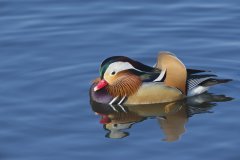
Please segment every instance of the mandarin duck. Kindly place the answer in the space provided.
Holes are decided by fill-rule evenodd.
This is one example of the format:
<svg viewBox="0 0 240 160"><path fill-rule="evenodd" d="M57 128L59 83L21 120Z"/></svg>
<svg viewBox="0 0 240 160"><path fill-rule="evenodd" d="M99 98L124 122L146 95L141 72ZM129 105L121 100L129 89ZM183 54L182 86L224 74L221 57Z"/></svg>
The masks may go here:
<svg viewBox="0 0 240 160"><path fill-rule="evenodd" d="M100 66L100 77L95 80L94 81L90 89L90 97L94 102L108 104L112 105L116 104L120 105L122 104L127 105L150 104L170 102L180 100L190 96L198 95L208 90L209 87L213 85L230 81L230 79L217 79L215 74L205 74L210 71L191 69L187 69L183 63L173 54L169 52L161 52L158 56L156 64L152 67L124 56L115 56L105 59Z"/></svg>

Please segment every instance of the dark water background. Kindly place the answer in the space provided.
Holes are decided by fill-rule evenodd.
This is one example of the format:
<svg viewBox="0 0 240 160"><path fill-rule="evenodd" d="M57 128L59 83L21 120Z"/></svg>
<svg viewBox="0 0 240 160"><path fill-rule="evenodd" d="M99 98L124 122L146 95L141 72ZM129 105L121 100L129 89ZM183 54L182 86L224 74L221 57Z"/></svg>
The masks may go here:
<svg viewBox="0 0 240 160"><path fill-rule="evenodd" d="M224 159L239 159L240 131L240 102L239 98L240 81L240 1L236 0L221 1L217 0L209 0L137 1L89 1L67 0L0 0L0 7L0 113L0 159L23 160L29 159L34 160L55 159L59 160L76 159L187 159L219 160ZM134 125L127 131L131 134L123 139L112 139L104 137L107 132L99 122L100 117L95 115L90 106L88 92L91 80L98 76L98 67L102 60L112 55L125 55L151 65L155 64L157 53L162 50L167 50L176 54L188 67L193 68L211 70L222 78L232 78L232 82L212 88L210 92L216 94L223 94L235 99L227 102L220 102L207 113L198 114L189 118L185 126L186 131L179 140L171 143L163 141L164 135L155 118L150 118Z"/></svg>

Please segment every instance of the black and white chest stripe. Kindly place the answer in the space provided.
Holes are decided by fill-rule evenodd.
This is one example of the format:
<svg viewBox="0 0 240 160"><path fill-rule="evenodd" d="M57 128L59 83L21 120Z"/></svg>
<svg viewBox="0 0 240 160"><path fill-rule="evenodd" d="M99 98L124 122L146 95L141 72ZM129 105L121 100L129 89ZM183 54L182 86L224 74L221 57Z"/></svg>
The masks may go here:
<svg viewBox="0 0 240 160"><path fill-rule="evenodd" d="M121 98L117 96L118 97L114 97L109 103L111 105L116 104L120 105L124 103L127 99L127 97L125 96Z"/></svg>
<svg viewBox="0 0 240 160"><path fill-rule="evenodd" d="M112 109L117 112L118 112L118 111L115 106L116 105L120 107L122 111L127 112L124 107L124 106L121 105L126 101L127 97L125 96L122 98L116 97L111 100L109 104Z"/></svg>

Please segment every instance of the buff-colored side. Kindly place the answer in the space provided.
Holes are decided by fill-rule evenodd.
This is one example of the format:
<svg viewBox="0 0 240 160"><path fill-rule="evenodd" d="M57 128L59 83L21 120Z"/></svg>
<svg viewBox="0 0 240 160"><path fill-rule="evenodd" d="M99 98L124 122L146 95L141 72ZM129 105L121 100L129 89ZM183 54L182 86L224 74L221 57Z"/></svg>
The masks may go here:
<svg viewBox="0 0 240 160"><path fill-rule="evenodd" d="M155 83L144 83L134 95L128 97L127 102L126 100L125 104L145 104L162 103L175 101L181 99L185 97L180 90L177 89L172 87L167 86L162 83L163 84Z"/></svg>

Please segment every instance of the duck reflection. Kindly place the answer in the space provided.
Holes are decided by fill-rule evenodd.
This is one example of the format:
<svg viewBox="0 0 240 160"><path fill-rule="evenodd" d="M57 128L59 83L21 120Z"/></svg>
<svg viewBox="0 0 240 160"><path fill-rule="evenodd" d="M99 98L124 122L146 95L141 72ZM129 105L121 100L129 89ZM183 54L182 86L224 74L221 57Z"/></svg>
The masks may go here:
<svg viewBox="0 0 240 160"><path fill-rule="evenodd" d="M222 95L216 95L209 93L205 93L194 97L190 97L184 100L175 102L158 104L144 105L125 106L119 105L111 105L100 104L95 102L91 100L92 109L95 113L101 117L100 122L107 131L106 137L111 138L123 138L129 135L130 128L135 124L145 120L149 118L154 118L157 120L160 127L163 132L164 136L163 141L171 142L176 141L186 132L185 125L190 117L196 114L204 113L208 113L212 107L216 106L216 102L223 102L232 100L233 98Z"/></svg>

